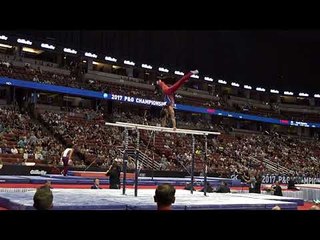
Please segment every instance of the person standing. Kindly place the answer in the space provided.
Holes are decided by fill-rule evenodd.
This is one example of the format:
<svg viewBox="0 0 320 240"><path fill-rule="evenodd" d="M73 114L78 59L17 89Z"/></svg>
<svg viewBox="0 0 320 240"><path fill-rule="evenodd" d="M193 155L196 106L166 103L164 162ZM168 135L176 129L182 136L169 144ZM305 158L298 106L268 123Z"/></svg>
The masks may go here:
<svg viewBox="0 0 320 240"><path fill-rule="evenodd" d="M109 188L112 189L120 189L120 177L121 169L119 165L114 161L107 171L106 174L106 176L109 176Z"/></svg>
<svg viewBox="0 0 320 240"><path fill-rule="evenodd" d="M72 157L74 150L73 148L69 147L67 148L62 152L61 159L62 160L64 169L63 169L62 173L65 177L66 176L68 172L68 168L71 161L72 163Z"/></svg>

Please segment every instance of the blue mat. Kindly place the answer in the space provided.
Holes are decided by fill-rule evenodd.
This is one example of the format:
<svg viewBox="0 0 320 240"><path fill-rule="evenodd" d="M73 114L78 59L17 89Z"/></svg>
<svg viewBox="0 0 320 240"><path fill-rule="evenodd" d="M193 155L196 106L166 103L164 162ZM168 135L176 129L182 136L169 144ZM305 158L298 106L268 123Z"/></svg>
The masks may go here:
<svg viewBox="0 0 320 240"><path fill-rule="evenodd" d="M30 183L30 180L28 179L23 178L25 177L19 176L15 176L3 175L1 176L0 177L0 182L7 183Z"/></svg>

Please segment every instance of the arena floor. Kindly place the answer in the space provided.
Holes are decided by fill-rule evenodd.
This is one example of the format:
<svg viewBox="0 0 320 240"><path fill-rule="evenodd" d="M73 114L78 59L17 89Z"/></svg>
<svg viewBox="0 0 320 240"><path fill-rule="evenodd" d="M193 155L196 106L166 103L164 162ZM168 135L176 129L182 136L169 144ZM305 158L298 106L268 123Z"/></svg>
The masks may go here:
<svg viewBox="0 0 320 240"><path fill-rule="evenodd" d="M156 210L156 205L153 200L153 196L157 185L161 183L168 182L172 183L177 188L176 197L176 201L173 205L173 209L182 210L233 210L237 209L244 210L264 210L271 209L277 205L284 209L301 209L305 204L304 200L295 196L281 197L265 194L251 194L247 193L247 187L243 185L239 186L238 182L230 179L208 178L208 180L211 184L217 186L223 180L230 184L232 193L228 194L214 193L208 193L205 197L203 192L198 192L202 188L203 178L199 177L195 178L195 190L192 195L189 190L183 190L185 184L189 182L191 178L154 178L152 179L144 177L139 178L138 196L134 198L133 180L129 179L125 195L122 194L122 189L118 190L109 189L108 178L100 178L100 186L104 189L98 190L89 189L93 182L94 176L88 177L78 176L45 175L43 176L0 176L0 209L19 210L33 209L33 197L36 188L42 185L49 179L52 183L54 199L54 209L59 210Z"/></svg>

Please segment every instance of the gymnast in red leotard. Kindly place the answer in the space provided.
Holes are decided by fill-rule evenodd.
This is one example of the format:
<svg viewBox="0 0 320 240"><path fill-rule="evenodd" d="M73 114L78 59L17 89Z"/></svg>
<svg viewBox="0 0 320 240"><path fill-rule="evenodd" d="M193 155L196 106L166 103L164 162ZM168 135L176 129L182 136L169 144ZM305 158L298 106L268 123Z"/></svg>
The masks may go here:
<svg viewBox="0 0 320 240"><path fill-rule="evenodd" d="M157 84L162 90L165 96L164 100L166 103L161 112L161 118L162 118L161 122L161 126L164 127L167 125L167 120L169 116L170 116L172 123L173 128L175 131L176 127L176 124L174 108L175 103L174 99L174 95L176 91L181 87L184 82L188 81L192 74L198 74L198 70L193 70L195 71L191 71L185 75L173 85L171 86L166 85L162 80L157 80Z"/></svg>

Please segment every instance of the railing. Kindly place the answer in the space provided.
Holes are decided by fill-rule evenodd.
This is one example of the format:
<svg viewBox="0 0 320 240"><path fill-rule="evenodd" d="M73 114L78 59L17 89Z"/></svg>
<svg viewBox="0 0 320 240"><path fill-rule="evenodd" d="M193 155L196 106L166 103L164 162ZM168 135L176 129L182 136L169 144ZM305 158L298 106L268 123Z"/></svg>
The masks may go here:
<svg viewBox="0 0 320 240"><path fill-rule="evenodd" d="M278 173L280 170L282 174L290 174L294 173L293 171L288 169L288 168L282 166L278 163L276 163L268 159L264 158L263 161L264 165L270 170L274 173ZM261 161L253 157L251 157L251 161L252 160L255 162L260 163Z"/></svg>
<svg viewBox="0 0 320 240"><path fill-rule="evenodd" d="M277 163L274 162L265 158L264 157L264 162L268 162L269 165L276 169L277 172L280 172L281 170L281 173L286 174L293 174L294 172L295 171L289 170L289 169L285 167L280 165L281 164L277 162Z"/></svg>
<svg viewBox="0 0 320 240"><path fill-rule="evenodd" d="M160 164L149 157L144 153L138 150L138 169L139 167L139 163L142 164L143 167L156 170L160 170ZM135 159L135 152L136 150L132 148L128 148L127 150L128 156L134 159ZM125 153L123 149L119 149L121 154ZM140 166L141 168L141 165Z"/></svg>

